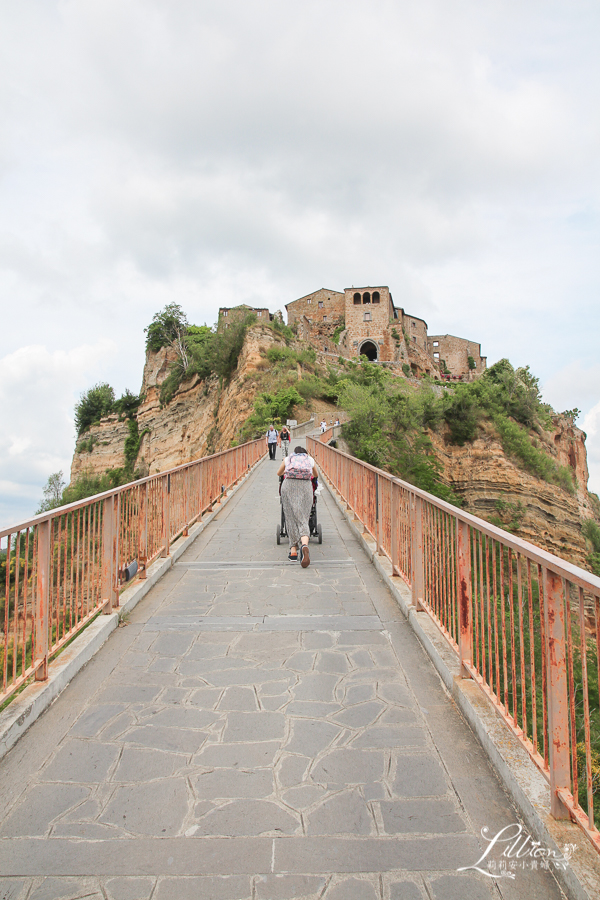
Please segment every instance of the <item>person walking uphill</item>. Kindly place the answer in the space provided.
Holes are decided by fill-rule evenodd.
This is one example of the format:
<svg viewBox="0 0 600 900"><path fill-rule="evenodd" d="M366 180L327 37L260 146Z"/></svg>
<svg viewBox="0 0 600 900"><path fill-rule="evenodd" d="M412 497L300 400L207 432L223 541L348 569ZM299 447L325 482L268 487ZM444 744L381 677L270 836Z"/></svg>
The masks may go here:
<svg viewBox="0 0 600 900"><path fill-rule="evenodd" d="M298 446L291 455L285 458L279 468L277 474L285 477L281 489L281 498L290 545L289 560L297 560L299 546L301 555L301 567L306 568L310 563L309 546L309 519L313 501L313 491L311 478L319 476L314 460L303 447Z"/></svg>
<svg viewBox="0 0 600 900"><path fill-rule="evenodd" d="M266 440L270 458L271 460L275 460L276 449L277 445L278 437L278 433L275 428L272 423L266 435Z"/></svg>
<svg viewBox="0 0 600 900"><path fill-rule="evenodd" d="M290 433L286 425L284 425L281 430L280 435L280 440L282 451L282 459L288 456L289 445L291 437Z"/></svg>

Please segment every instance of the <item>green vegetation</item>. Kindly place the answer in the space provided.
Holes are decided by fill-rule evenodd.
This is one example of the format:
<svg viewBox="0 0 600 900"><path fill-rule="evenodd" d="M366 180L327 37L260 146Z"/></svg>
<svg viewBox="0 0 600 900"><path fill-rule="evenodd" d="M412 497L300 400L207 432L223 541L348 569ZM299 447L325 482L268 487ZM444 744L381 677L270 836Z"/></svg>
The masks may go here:
<svg viewBox="0 0 600 900"><path fill-rule="evenodd" d="M78 436L89 430L92 425L99 423L101 418L108 415L113 411L115 400L114 390L108 383L98 383L82 394L79 401L75 407L75 424Z"/></svg>
<svg viewBox="0 0 600 900"><path fill-rule="evenodd" d="M339 340L342 333L346 329L345 320L342 320L338 325L334 331L332 336L332 340L335 345L339 345Z"/></svg>
<svg viewBox="0 0 600 900"><path fill-rule="evenodd" d="M496 501L495 506L497 515L488 517L489 522L512 533L518 532L521 526L526 513L526 507L519 501L512 502L499 497Z"/></svg>
<svg viewBox="0 0 600 900"><path fill-rule="evenodd" d="M467 361L469 370L472 371L476 369L476 363L474 358L470 355L468 355Z"/></svg>
<svg viewBox="0 0 600 900"><path fill-rule="evenodd" d="M591 547L587 560L591 570L596 576L600 577L600 528L597 522L593 519L586 519L582 525L582 532Z"/></svg>

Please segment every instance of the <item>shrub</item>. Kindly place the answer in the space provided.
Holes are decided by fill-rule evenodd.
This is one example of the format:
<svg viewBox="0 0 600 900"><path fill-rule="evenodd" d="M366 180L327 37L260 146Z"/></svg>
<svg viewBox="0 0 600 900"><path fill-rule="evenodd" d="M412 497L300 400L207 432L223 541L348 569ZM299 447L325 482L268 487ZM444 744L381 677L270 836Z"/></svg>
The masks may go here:
<svg viewBox="0 0 600 900"><path fill-rule="evenodd" d="M147 333L146 344L147 349L156 352L164 346L169 346L175 341L182 340L189 326L186 315L179 304L172 303L165 306L163 310L155 314L150 325L143 330Z"/></svg>
<svg viewBox="0 0 600 900"><path fill-rule="evenodd" d="M446 407L444 413L444 418L450 429L450 438L452 443L463 446L465 442L470 442L475 438L481 414L481 410L478 405L475 398L468 391L459 389L452 396L446 395Z"/></svg>
<svg viewBox="0 0 600 900"><path fill-rule="evenodd" d="M108 383L98 383L87 391L82 393L79 401L75 407L75 423L78 437L89 429L91 425L99 423L101 418L111 413L114 407L115 397L113 388Z"/></svg>
<svg viewBox="0 0 600 900"><path fill-rule="evenodd" d="M137 411L143 399L142 395L136 395L126 389L119 399L114 402L113 407L113 411L126 418L131 418L137 414Z"/></svg>

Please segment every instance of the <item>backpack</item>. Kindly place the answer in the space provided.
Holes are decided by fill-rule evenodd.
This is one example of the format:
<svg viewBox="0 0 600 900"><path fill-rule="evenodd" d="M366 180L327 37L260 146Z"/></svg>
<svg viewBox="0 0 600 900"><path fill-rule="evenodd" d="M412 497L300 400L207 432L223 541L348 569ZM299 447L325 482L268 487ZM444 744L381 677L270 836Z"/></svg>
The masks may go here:
<svg viewBox="0 0 600 900"><path fill-rule="evenodd" d="M288 457L289 461L285 469L285 477L295 479L308 480L312 478L312 463L310 457L306 454L293 454Z"/></svg>

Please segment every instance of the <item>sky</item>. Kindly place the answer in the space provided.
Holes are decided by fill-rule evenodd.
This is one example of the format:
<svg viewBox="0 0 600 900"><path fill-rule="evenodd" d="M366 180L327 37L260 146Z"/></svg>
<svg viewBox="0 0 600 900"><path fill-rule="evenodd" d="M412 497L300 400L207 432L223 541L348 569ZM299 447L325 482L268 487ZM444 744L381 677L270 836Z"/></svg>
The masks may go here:
<svg viewBox="0 0 600 900"><path fill-rule="evenodd" d="M516 366L528 365L540 379L545 400L558 410L577 407L587 438L591 490L600 491L600 406L599 313L600 7L596 0L304 0L300 5L274 0L1 0L0 13L0 527L16 524L35 512L50 474L62 469L67 477L74 446L73 407L82 393L98 381L139 392L144 358L144 328L166 303L179 302L193 324L215 323L219 306L245 303L283 310L286 303L321 287L340 290L353 285L389 285L396 304L427 321L430 333L450 333L480 342L489 364L505 356Z"/></svg>

